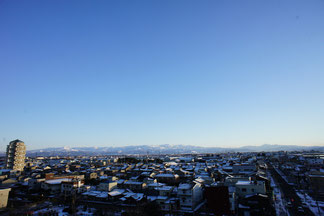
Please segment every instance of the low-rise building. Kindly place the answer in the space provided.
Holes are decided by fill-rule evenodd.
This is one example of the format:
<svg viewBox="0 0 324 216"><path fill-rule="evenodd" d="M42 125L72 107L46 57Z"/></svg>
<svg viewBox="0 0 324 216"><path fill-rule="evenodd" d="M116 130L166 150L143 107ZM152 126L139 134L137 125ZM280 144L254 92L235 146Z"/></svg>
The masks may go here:
<svg viewBox="0 0 324 216"><path fill-rule="evenodd" d="M3 188L1 189L0 190L0 208L6 208L7 206L8 201L9 193L11 190L11 188Z"/></svg>
<svg viewBox="0 0 324 216"><path fill-rule="evenodd" d="M137 192L142 191L145 187L146 189L146 183L133 181L126 181L123 183L124 187L124 188L129 189L135 192Z"/></svg>
<svg viewBox="0 0 324 216"><path fill-rule="evenodd" d="M256 166L253 164L234 164L233 167L233 172L234 174L243 173L248 173L255 172L256 170Z"/></svg>
<svg viewBox="0 0 324 216"><path fill-rule="evenodd" d="M73 194L73 193L77 193L81 192L80 189L84 184L84 180L78 179L70 179L67 181L62 181L61 186L61 193L67 196L69 196Z"/></svg>
<svg viewBox="0 0 324 216"><path fill-rule="evenodd" d="M100 191L105 191L109 192L116 188L117 188L117 181L115 181L107 180L102 182L97 186L97 190Z"/></svg>
<svg viewBox="0 0 324 216"><path fill-rule="evenodd" d="M266 194L266 190L265 183L262 181L238 181L235 186L236 186L236 193L238 197L243 197L247 195L254 194Z"/></svg>
<svg viewBox="0 0 324 216"><path fill-rule="evenodd" d="M192 183L185 183L179 184L179 186L177 190L177 195L180 201L180 209L183 211L193 212L198 205L202 202L203 196L203 189L201 184L197 182L193 181Z"/></svg>

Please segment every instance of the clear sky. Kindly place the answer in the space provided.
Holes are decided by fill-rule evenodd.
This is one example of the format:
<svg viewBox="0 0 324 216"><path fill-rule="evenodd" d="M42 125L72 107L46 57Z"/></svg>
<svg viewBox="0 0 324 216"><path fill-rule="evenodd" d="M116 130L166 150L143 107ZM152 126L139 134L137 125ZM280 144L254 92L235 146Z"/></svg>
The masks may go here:
<svg viewBox="0 0 324 216"><path fill-rule="evenodd" d="M198 1L182 0L159 0L63 1L23 1L1 0L0 8L0 150L4 150L9 141L18 138L24 141L29 149L64 146L105 146L175 144L236 147L243 145L280 144L311 145L324 145L324 0L272 0L237 1L227 0Z"/></svg>

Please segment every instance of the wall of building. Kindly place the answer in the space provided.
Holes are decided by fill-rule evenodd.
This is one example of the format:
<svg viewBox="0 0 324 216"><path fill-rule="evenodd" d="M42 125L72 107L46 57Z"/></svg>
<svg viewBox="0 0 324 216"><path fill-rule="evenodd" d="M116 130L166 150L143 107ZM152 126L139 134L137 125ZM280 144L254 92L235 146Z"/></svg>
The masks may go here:
<svg viewBox="0 0 324 216"><path fill-rule="evenodd" d="M7 189L0 189L0 208L6 208L7 206L9 193L11 189L9 188Z"/></svg>

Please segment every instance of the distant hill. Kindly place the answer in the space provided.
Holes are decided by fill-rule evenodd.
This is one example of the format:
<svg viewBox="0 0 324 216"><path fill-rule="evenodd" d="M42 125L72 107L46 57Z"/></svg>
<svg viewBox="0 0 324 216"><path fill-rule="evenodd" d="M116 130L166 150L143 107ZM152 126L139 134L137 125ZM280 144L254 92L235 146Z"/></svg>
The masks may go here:
<svg viewBox="0 0 324 216"><path fill-rule="evenodd" d="M177 145L163 144L161 145L147 145L133 146L111 147L72 147L74 148L67 147L49 148L34 150L27 151L27 155L32 156L38 155L41 156L72 155L70 156L83 155L114 155L135 154L139 154L143 155L148 154L175 154L198 153L213 153L236 152L242 152L283 151L308 151L312 150L324 152L324 146L308 146L286 145L280 145L266 144L259 146L246 146L235 148L209 147L204 147L189 145Z"/></svg>

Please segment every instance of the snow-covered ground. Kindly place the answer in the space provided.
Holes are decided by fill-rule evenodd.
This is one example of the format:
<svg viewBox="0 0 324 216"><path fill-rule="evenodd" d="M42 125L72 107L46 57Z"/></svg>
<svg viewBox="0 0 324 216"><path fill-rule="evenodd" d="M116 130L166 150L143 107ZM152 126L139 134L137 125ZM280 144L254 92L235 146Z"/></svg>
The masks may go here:
<svg viewBox="0 0 324 216"><path fill-rule="evenodd" d="M323 211L324 206L324 202L320 201L318 201L318 205L319 207L318 209L317 204L315 200L306 193L298 192L297 191L297 195L301 198L301 201L305 203L312 212L317 216L324 215L324 209Z"/></svg>
<svg viewBox="0 0 324 216"><path fill-rule="evenodd" d="M323 210L324 206L324 202L318 202L319 208L317 206L316 201L313 200L307 193L303 194L301 192L297 192L297 194L301 199L307 206L316 216L319 215L319 216L324 215L324 211ZM282 171L276 168L275 169L282 177L285 181L289 184L289 183L286 176L285 175ZM273 179L270 180L273 181Z"/></svg>
<svg viewBox="0 0 324 216"><path fill-rule="evenodd" d="M271 186L274 190L275 202L274 201L275 205L276 215L279 216L284 216L288 215L289 216L289 213L287 209L286 210L286 205L284 203L283 195L282 195L280 190L273 178L271 177L270 173L268 173L268 177L270 177L271 182Z"/></svg>
<svg viewBox="0 0 324 216"><path fill-rule="evenodd" d="M53 207L47 208L39 210L38 210L33 213L33 215L37 216L38 215L53 211L57 212L59 216L68 216L69 214L65 212L63 212L64 208L65 207L60 207L57 206Z"/></svg>
<svg viewBox="0 0 324 216"><path fill-rule="evenodd" d="M39 210L34 212L33 215L35 216L46 213L47 212L53 211L57 212L59 216L69 216L70 214L66 212L63 212L64 208L67 208L63 206L54 206L56 207L52 207ZM79 207L78 207L76 215L85 216L93 216L94 214L94 210L90 208L86 211L81 210L84 208L81 206Z"/></svg>

